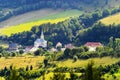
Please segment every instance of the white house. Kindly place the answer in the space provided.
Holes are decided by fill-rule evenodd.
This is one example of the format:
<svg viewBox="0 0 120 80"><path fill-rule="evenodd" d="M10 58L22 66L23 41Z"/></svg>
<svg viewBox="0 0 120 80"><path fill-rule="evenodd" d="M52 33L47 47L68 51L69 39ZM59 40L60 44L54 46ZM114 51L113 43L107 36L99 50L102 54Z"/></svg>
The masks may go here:
<svg viewBox="0 0 120 80"><path fill-rule="evenodd" d="M96 51L96 48L99 47L103 47L103 45L99 42L88 42L84 45L87 46L89 49L89 51Z"/></svg>
<svg viewBox="0 0 120 80"><path fill-rule="evenodd" d="M62 43L59 42L56 44L56 48L59 47L63 48L62 47Z"/></svg>

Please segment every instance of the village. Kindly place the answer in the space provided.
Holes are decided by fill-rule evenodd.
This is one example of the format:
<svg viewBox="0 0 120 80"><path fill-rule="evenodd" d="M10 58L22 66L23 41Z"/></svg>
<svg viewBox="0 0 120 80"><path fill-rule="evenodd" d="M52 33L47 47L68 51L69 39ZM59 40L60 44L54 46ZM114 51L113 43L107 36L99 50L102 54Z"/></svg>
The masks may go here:
<svg viewBox="0 0 120 80"><path fill-rule="evenodd" d="M41 31L41 33L40 38L39 38L35 40L33 45L31 46L32 45L28 46L24 46L24 47L15 43L11 42L9 43L7 51L12 52L19 52L21 50L26 53L31 53L37 51L39 48L46 49L51 52L55 52L59 51L59 48L62 52L63 51L67 48L72 49L76 47L72 44L70 43L69 43L65 45L64 45L60 42L57 43L56 46L49 49L47 48L48 46L48 42L49 41L45 40L43 31ZM90 51L96 51L96 48L99 47L104 47L102 46L104 45L99 42L85 42L87 43L83 45L86 46L89 50Z"/></svg>

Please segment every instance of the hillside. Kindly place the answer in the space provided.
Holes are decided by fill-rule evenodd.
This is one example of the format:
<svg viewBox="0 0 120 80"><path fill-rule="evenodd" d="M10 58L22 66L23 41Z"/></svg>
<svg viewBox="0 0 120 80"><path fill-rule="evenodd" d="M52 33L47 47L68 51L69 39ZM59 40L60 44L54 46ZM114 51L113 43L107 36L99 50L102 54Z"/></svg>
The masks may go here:
<svg viewBox="0 0 120 80"><path fill-rule="evenodd" d="M60 10L59 8L58 10L50 9L40 9L42 10L32 11L27 13L21 14L23 15L14 16L2 22L0 22L0 27L2 28L3 27L12 26L20 24L31 21L32 20L40 19L41 18L47 16L53 15L64 11Z"/></svg>
<svg viewBox="0 0 120 80"><path fill-rule="evenodd" d="M9 35L25 31L30 31L33 26L38 26L45 23L50 23L48 22L53 23L57 23L65 20L71 17L75 17L80 16L83 12L78 10L72 9L74 10L68 10L64 11L60 10L55 10L57 11L50 9L52 10L48 9L45 9L47 10L43 9L45 10L36 11L28 13L18 16L12 18L0 23L1 25L1 27L4 26L3 28L0 29L0 31L2 35L6 35L11 36Z"/></svg>
<svg viewBox="0 0 120 80"><path fill-rule="evenodd" d="M100 20L100 22L101 22L106 25L115 24L116 25L120 24L120 13L117 13L117 14L110 16L107 17Z"/></svg>
<svg viewBox="0 0 120 80"><path fill-rule="evenodd" d="M63 10L70 9L77 9L82 10L88 12L92 12L98 9L103 10L105 8L113 8L117 6L119 6L120 0L16 0L18 1L14 0L0 0L0 22L9 18L12 16L14 16L28 12L41 9L45 8L60 9L65 9Z"/></svg>

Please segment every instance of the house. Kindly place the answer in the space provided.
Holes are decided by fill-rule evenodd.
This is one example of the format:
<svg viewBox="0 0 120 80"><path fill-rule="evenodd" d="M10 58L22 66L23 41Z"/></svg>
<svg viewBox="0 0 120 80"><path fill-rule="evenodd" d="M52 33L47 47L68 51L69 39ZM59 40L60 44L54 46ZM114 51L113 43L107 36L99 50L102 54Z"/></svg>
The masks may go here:
<svg viewBox="0 0 120 80"><path fill-rule="evenodd" d="M58 50L56 48L52 48L48 51L52 52L56 52Z"/></svg>
<svg viewBox="0 0 120 80"><path fill-rule="evenodd" d="M18 49L18 45L16 43L10 42L9 45L8 50L11 51L17 51Z"/></svg>
<svg viewBox="0 0 120 80"><path fill-rule="evenodd" d="M56 48L61 47L62 49L62 44L63 43L59 42L56 44Z"/></svg>
<svg viewBox="0 0 120 80"><path fill-rule="evenodd" d="M89 51L96 51L96 48L99 47L103 47L103 45L99 42L88 42L84 45L87 46L89 49Z"/></svg>
<svg viewBox="0 0 120 80"><path fill-rule="evenodd" d="M39 48L39 47L46 48L47 46L47 42L44 38L44 35L42 30L40 38L36 39L36 41L34 43L34 47Z"/></svg>
<svg viewBox="0 0 120 80"><path fill-rule="evenodd" d="M31 52L35 52L38 48L33 46L26 46L25 51L27 53Z"/></svg>
<svg viewBox="0 0 120 80"><path fill-rule="evenodd" d="M70 44L66 44L65 47L66 48L72 49L74 46L73 45L69 43Z"/></svg>

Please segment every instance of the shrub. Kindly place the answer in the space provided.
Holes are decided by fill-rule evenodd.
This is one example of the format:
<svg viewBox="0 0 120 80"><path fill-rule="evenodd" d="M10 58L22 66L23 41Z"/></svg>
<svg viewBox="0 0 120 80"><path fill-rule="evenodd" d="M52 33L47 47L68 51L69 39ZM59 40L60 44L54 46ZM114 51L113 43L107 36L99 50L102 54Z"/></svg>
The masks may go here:
<svg viewBox="0 0 120 80"><path fill-rule="evenodd" d="M19 53L22 54L25 52L22 50L20 50Z"/></svg>
<svg viewBox="0 0 120 80"><path fill-rule="evenodd" d="M33 70L33 66L31 64L30 69L31 70Z"/></svg>
<svg viewBox="0 0 120 80"><path fill-rule="evenodd" d="M78 57L76 56L73 57L73 62L76 62L78 59Z"/></svg>
<svg viewBox="0 0 120 80"><path fill-rule="evenodd" d="M0 54L0 59L2 56L2 54Z"/></svg>
<svg viewBox="0 0 120 80"><path fill-rule="evenodd" d="M17 55L17 54L13 52L11 56L14 57Z"/></svg>

